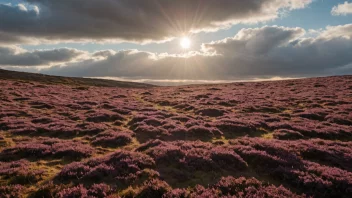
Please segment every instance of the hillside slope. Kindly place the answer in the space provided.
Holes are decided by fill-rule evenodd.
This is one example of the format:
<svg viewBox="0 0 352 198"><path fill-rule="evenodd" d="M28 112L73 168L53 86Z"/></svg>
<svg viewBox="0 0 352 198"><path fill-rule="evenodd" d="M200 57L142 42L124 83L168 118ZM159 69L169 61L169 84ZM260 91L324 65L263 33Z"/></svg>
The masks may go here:
<svg viewBox="0 0 352 198"><path fill-rule="evenodd" d="M37 82L48 84L61 84L79 86L90 86L109 87L113 87L136 88L143 88L154 87L154 85L139 83L119 81L110 80L96 79L83 78L73 77L69 77L53 76L41 74L23 72L11 71L0 69L0 79L5 80L17 80Z"/></svg>
<svg viewBox="0 0 352 198"><path fill-rule="evenodd" d="M84 89L69 85L7 80L0 80L0 195L11 197L201 197L337 197L348 198L352 193L352 76L342 76L284 81L249 83L237 83L222 85L205 85L174 87L157 87L145 89L131 89L91 86Z"/></svg>

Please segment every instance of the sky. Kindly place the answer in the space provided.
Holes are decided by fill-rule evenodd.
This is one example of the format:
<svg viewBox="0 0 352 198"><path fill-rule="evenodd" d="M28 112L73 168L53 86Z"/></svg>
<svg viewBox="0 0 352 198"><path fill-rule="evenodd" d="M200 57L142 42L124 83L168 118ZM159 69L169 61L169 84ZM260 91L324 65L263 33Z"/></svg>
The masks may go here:
<svg viewBox="0 0 352 198"><path fill-rule="evenodd" d="M4 69L67 76L92 77L153 83L157 84L222 82L229 81L246 81L268 79L279 79L352 74L352 1L326 0L216 0L76 0L66 1L44 0L0 0L0 67ZM183 40L189 41L190 46L180 45Z"/></svg>

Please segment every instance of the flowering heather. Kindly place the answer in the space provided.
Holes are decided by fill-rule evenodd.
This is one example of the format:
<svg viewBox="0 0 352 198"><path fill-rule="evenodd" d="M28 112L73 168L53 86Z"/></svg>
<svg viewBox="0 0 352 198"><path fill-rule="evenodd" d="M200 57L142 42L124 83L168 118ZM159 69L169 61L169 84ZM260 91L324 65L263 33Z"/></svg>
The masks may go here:
<svg viewBox="0 0 352 198"><path fill-rule="evenodd" d="M279 129L274 132L273 137L276 139L284 140L288 140L303 139L304 137L300 132L294 131L287 129Z"/></svg>
<svg viewBox="0 0 352 198"><path fill-rule="evenodd" d="M120 132L112 131L107 131L97 135L93 138L92 143L93 145L97 145L107 147L115 147L124 146L130 144L133 140L132 135L133 137L133 133L129 132L123 132L125 131Z"/></svg>
<svg viewBox="0 0 352 198"><path fill-rule="evenodd" d="M92 158L86 162L75 162L68 165L64 167L58 175L58 179L62 181L74 179L78 179L80 181L113 181L128 182L135 180L141 174L143 169L152 168L155 166L155 161L148 156L140 153L122 151L118 151L102 158Z"/></svg>
<svg viewBox="0 0 352 198"><path fill-rule="evenodd" d="M1 197L8 198L13 198L20 197L22 192L24 189L24 187L20 185L11 185L9 186L0 186L0 193Z"/></svg>
<svg viewBox="0 0 352 198"><path fill-rule="evenodd" d="M267 197L278 198L283 197L302 198L306 196L302 195L298 195L285 188L282 186L277 187L273 185L266 184L259 181L254 178L244 178L246 177L235 178L230 176L221 178L218 182L213 185L206 188L202 186L197 186L191 189L175 189L164 194L163 197L166 198L171 198L194 197Z"/></svg>
<svg viewBox="0 0 352 198"><path fill-rule="evenodd" d="M183 117L172 115L166 115L161 112L155 112L146 116L137 115L130 121L131 129L135 131L137 137L141 142L145 142L151 139L174 140L209 140L220 137L224 134L215 127L213 127L206 123L202 119L198 119L191 117Z"/></svg>
<svg viewBox="0 0 352 198"><path fill-rule="evenodd" d="M215 117L219 117L224 115L225 113L225 111L224 110L214 109L200 109L202 110L197 110L196 113L197 114L204 116Z"/></svg>
<svg viewBox="0 0 352 198"><path fill-rule="evenodd" d="M41 138L31 141L26 141L18 143L16 146L9 148L4 149L0 154L0 159L3 160L15 159L26 158L42 158L49 157L60 158L64 158L79 159L91 156L94 152L94 150L91 146L83 144L80 141L64 140L49 138Z"/></svg>
<svg viewBox="0 0 352 198"><path fill-rule="evenodd" d="M243 170L247 169L247 163L237 154L232 150L225 147L217 147L212 145L212 144L200 142L186 142L182 141L170 143L166 142L158 141L151 141L141 146L137 151L143 151L152 157L156 161L157 165L157 169L168 170L162 167L171 166L184 171L184 173L188 172L199 171L216 171L225 170L234 171ZM180 174L171 172L167 173L175 176L175 178L180 177Z"/></svg>
<svg viewBox="0 0 352 198"><path fill-rule="evenodd" d="M87 113L86 116L87 116L86 120L89 122L93 122L97 123L104 122L111 122L119 120L121 121L124 120L124 117L121 115L117 113L112 112L105 110L99 110L101 111L96 111Z"/></svg>
<svg viewBox="0 0 352 198"><path fill-rule="evenodd" d="M86 189L83 185L79 185L77 186L64 189L59 192L58 193L57 197L62 198L82 197L102 198L104 198L111 194L112 190L110 186L105 184L95 184Z"/></svg>
<svg viewBox="0 0 352 198"><path fill-rule="evenodd" d="M0 162L0 176L4 178L2 179L6 179L12 184L23 184L34 183L40 180L40 177L45 173L41 170L33 170L29 161L23 160L18 160L20 161L4 162Z"/></svg>
<svg viewBox="0 0 352 198"><path fill-rule="evenodd" d="M81 185L79 185L79 186L66 189L65 189L58 193L58 197L62 198L79 197L88 197L88 190Z"/></svg>
<svg viewBox="0 0 352 198"><path fill-rule="evenodd" d="M158 180L153 179L153 180L146 182L143 187L141 191L137 196L138 197L161 197L166 193L172 189L166 182Z"/></svg>
<svg viewBox="0 0 352 198"><path fill-rule="evenodd" d="M137 89L68 85L42 84L35 82L0 80L0 197L185 197L302 197L325 198L333 197L350 198L352 193L352 93L352 76L267 82L237 83L222 85L200 85L176 87L160 87Z"/></svg>
<svg viewBox="0 0 352 198"><path fill-rule="evenodd" d="M351 163L351 158L350 143L336 143L332 141L314 140L308 141L304 140L294 141L289 141L285 142L276 140L266 140L250 138L246 138L232 142L233 148L252 166L257 170L259 174L264 173L283 182L287 182L292 185L296 185L303 189L307 195L316 196L341 197L345 197L346 193L351 194L350 189L352 189L352 182ZM331 166L321 165L311 161L317 161Z"/></svg>
<svg viewBox="0 0 352 198"><path fill-rule="evenodd" d="M254 178L246 178L242 177L238 178L230 177L223 177L219 182L214 185L214 189L215 188L220 190L222 195L229 195L239 197L295 197L304 197L302 196L298 196L291 192L287 189L282 186L277 187L273 185L269 185L261 182Z"/></svg>

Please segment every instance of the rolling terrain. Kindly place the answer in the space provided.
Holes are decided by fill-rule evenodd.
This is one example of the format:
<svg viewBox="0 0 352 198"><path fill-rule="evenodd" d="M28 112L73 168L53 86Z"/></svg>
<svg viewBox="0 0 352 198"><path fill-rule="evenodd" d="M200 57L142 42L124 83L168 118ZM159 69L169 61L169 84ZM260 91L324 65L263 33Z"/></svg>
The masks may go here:
<svg viewBox="0 0 352 198"><path fill-rule="evenodd" d="M147 84L130 82L110 80L98 79L84 78L72 77L68 77L54 76L41 74L21 72L16 71L12 71L0 69L0 80L18 80L24 82L36 82L48 84L59 84L68 85L75 86L73 85L80 86L88 86L109 87L113 87L136 88L144 88L153 87L153 85Z"/></svg>
<svg viewBox="0 0 352 198"><path fill-rule="evenodd" d="M317 78L283 81L184 86L178 87L155 87L143 84L60 77L38 77L38 74L12 73L11 77L0 70L0 197L187 197L350 197L352 193L352 76Z"/></svg>

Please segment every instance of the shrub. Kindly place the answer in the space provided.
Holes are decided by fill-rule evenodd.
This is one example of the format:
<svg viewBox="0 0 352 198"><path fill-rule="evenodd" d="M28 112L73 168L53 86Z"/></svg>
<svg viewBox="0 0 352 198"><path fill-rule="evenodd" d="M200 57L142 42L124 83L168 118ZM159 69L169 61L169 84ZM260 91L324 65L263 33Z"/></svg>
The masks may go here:
<svg viewBox="0 0 352 198"><path fill-rule="evenodd" d="M90 156L94 153L94 149L88 145L85 145L79 142L70 140L63 140L52 138L38 138L40 139L27 141L22 142L11 148L7 148L3 150L0 154L0 159L8 160L12 159L29 158L42 158L51 156L57 158L70 158L75 160Z"/></svg>
<svg viewBox="0 0 352 198"><path fill-rule="evenodd" d="M223 110L217 109L207 108L209 109L205 109L197 110L196 113L197 114L204 116L215 117L219 117L224 115L225 113L225 111Z"/></svg>
<svg viewBox="0 0 352 198"><path fill-rule="evenodd" d="M137 198L141 197L149 197L162 198L164 194L168 192L171 188L166 182L155 179L146 182L143 187L139 194L136 196Z"/></svg>
<svg viewBox="0 0 352 198"><path fill-rule="evenodd" d="M194 142L188 141L169 142L155 141L151 141L136 149L140 151L144 151L151 156L156 160L157 164L166 166L170 164L171 165L180 169L190 171L200 170L207 171L213 171L225 169L230 170L241 170L246 169L247 165L245 161L231 149L224 147L215 147L209 143L205 143L198 141Z"/></svg>
<svg viewBox="0 0 352 198"><path fill-rule="evenodd" d="M211 127L197 126L193 126L189 128L186 134L187 135L186 138L197 139L204 140L204 139L208 140L214 138L218 138L223 134L219 130Z"/></svg>
<svg viewBox="0 0 352 198"><path fill-rule="evenodd" d="M330 167L307 161L301 158L307 158L325 162L326 163L331 163L331 159L334 159L334 165L338 165L349 170L347 162L351 158L344 153L349 151L348 143L342 143L320 140L309 140L289 141L267 140L256 138L245 138L230 143L234 145L234 149L246 160L248 164L254 167L259 173L263 171L268 175L275 178L289 183L294 186L297 186L304 191L307 195L319 197L325 196L332 197L343 197L348 194L352 186L352 176L350 172L334 167ZM340 154L335 153L340 151Z"/></svg>
<svg viewBox="0 0 352 198"><path fill-rule="evenodd" d="M58 193L58 197L63 198L78 198L82 197L83 198L88 197L88 191L87 189L82 186L84 185L80 185L75 187L64 189Z"/></svg>
<svg viewBox="0 0 352 198"><path fill-rule="evenodd" d="M8 185L6 186L0 186L0 193L1 197L12 198L16 198L21 197L21 193L24 189L24 187L20 185Z"/></svg>
<svg viewBox="0 0 352 198"><path fill-rule="evenodd" d="M78 162L69 164L64 167L58 175L58 179L63 180L77 179L80 181L87 181L91 180L95 182L104 181L115 180L127 183L129 183L136 179L142 173L141 170L154 167L155 161L148 156L140 153L134 152L122 151L118 151L102 158L93 158L86 162Z"/></svg>
<svg viewBox="0 0 352 198"><path fill-rule="evenodd" d="M93 145L97 145L107 147L117 147L124 146L130 144L133 140L133 139L130 132L124 132L106 131L108 132L101 133L95 136L92 142Z"/></svg>
<svg viewBox="0 0 352 198"><path fill-rule="evenodd" d="M108 196L112 191L112 189L109 185L105 184L101 183L103 184L95 184L90 187L88 191L88 195L91 196L99 198L104 198Z"/></svg>
<svg viewBox="0 0 352 198"><path fill-rule="evenodd" d="M108 111L99 111L97 112L91 113L87 115L87 119L85 119L89 122L101 123L102 122L113 122L118 120L120 121L124 120L124 117L119 114L115 113L112 113Z"/></svg>
<svg viewBox="0 0 352 198"><path fill-rule="evenodd" d="M35 183L40 180L44 172L41 170L33 170L29 161L25 160L18 160L20 161L6 162L0 162L0 176L2 176L10 181L10 183L15 184L22 184Z"/></svg>
<svg viewBox="0 0 352 198"><path fill-rule="evenodd" d="M230 169L233 168L236 170L243 170L247 168L248 166L247 164L238 154L231 150L223 148L224 147L216 147L209 152L211 152L210 157L213 161L221 167L225 169L230 168Z"/></svg>
<svg viewBox="0 0 352 198"><path fill-rule="evenodd" d="M136 134L136 138L143 142L147 141L151 139L158 139L167 137L170 135L167 130L163 129L164 128L151 126L144 124L142 124L138 126L134 131Z"/></svg>
<svg viewBox="0 0 352 198"><path fill-rule="evenodd" d="M278 129L280 130L276 130L273 135L275 139L286 140L290 140L303 139L304 137L300 132L284 129Z"/></svg>

